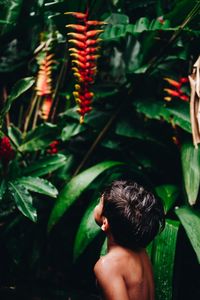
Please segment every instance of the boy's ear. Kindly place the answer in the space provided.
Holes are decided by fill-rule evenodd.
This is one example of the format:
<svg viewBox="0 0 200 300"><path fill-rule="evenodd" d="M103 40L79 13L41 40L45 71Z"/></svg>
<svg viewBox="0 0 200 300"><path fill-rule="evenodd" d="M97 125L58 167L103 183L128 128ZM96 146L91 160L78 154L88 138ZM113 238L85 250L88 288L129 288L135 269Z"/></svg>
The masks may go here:
<svg viewBox="0 0 200 300"><path fill-rule="evenodd" d="M106 232L109 228L109 226L108 219L105 217L103 217L103 222L101 228L102 230Z"/></svg>

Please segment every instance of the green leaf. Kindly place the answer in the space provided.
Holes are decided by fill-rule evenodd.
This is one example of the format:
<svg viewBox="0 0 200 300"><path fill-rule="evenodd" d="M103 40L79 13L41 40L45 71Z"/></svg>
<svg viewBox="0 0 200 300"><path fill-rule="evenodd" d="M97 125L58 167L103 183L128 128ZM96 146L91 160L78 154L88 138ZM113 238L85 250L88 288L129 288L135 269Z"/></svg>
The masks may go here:
<svg viewBox="0 0 200 300"><path fill-rule="evenodd" d="M24 186L11 181L8 183L8 187L12 197L14 200L18 209L27 217L34 222L38 221L37 220L37 213L35 208L33 207L32 202L32 198L28 191L26 190Z"/></svg>
<svg viewBox="0 0 200 300"><path fill-rule="evenodd" d="M109 25L124 24L128 24L129 22L129 17L127 15L118 13L113 13L103 21L107 22Z"/></svg>
<svg viewBox="0 0 200 300"><path fill-rule="evenodd" d="M164 102L158 101L153 101L149 100L147 101L141 100L139 101L135 101L133 104L138 112L145 114L145 116L152 119L156 119L160 120L162 118L166 121L170 123L175 124L179 126L186 131L190 133L191 133L191 125L189 111L189 107L188 103L182 102L177 102L171 103L168 105L163 101Z"/></svg>
<svg viewBox="0 0 200 300"><path fill-rule="evenodd" d="M141 140L153 142L162 146L163 146L163 142L162 144L160 140L158 140L158 135L157 137L153 131L148 128L143 127L140 122L134 121L132 120L134 119L128 119L128 117L125 118L127 119L119 120L116 126L116 134L119 135L129 138L135 138Z"/></svg>
<svg viewBox="0 0 200 300"><path fill-rule="evenodd" d="M177 215L181 222L191 243L194 250L197 256L198 261L200 264L200 215L199 211L193 209L189 207L183 206L184 207L176 208L175 211L176 215Z"/></svg>
<svg viewBox="0 0 200 300"><path fill-rule="evenodd" d="M53 140L57 138L58 132L58 128L56 125L49 123L45 123L38 126L33 130L27 134L23 142L19 148L20 152L29 151L31 152L46 148Z"/></svg>
<svg viewBox="0 0 200 300"><path fill-rule="evenodd" d="M7 188L7 182L3 179L0 184L0 199L1 201L3 197Z"/></svg>
<svg viewBox="0 0 200 300"><path fill-rule="evenodd" d="M175 5L174 5L172 10L167 14L166 13L165 18L169 19L171 21L173 25L180 25L180 24L186 17L191 11L194 8L195 4L198 4L198 1L192 0L183 0L179 1L175 1Z"/></svg>
<svg viewBox="0 0 200 300"><path fill-rule="evenodd" d="M76 200L81 194L90 184L96 177L106 170L112 167L117 166L122 164L123 163L112 161L105 161L87 169L73 178L66 185L61 191L59 195L55 205L51 213L48 224L48 230L49 232L52 228L59 220L67 210Z"/></svg>
<svg viewBox="0 0 200 300"><path fill-rule="evenodd" d="M0 112L1 121L2 123L2 120L5 115L9 110L12 104L12 102L31 87L32 87L35 81L34 77L28 77L20 80L15 84L11 90L11 92L7 99L6 103L5 104Z"/></svg>
<svg viewBox="0 0 200 300"><path fill-rule="evenodd" d="M105 20L110 24L105 27L105 31L101 34L101 38L105 41L116 40L120 40L118 39L123 38L128 34L132 34L130 35L136 36L141 33L145 31L166 30L175 30L175 28L170 28L169 25L170 25L168 19L167 21L166 19L164 23L159 22L159 20L155 19L156 20L149 21L149 19L145 17L141 17L143 18L138 19L135 24L131 24L127 23L122 24L121 22L111 25L109 21L110 20Z"/></svg>
<svg viewBox="0 0 200 300"><path fill-rule="evenodd" d="M61 167L63 167L66 163L67 158L65 155L61 154L55 154L50 156L50 155L35 162L29 166L23 169L23 175L29 175L34 177L41 176L48 174L56 170Z"/></svg>
<svg viewBox="0 0 200 300"><path fill-rule="evenodd" d="M23 4L23 0L12 0L8 1L3 1L3 7L1 3L1 10L3 9L4 16L3 18L6 23L1 30L0 35L2 35L6 33L9 33L10 29L12 29L13 28L8 25L12 24L16 24L21 11L22 6Z"/></svg>
<svg viewBox="0 0 200 300"><path fill-rule="evenodd" d="M62 141L66 141L70 139L72 137L78 134L86 129L84 125L79 124L75 123L71 124L67 124L67 126L65 126L62 130L61 137Z"/></svg>
<svg viewBox="0 0 200 300"><path fill-rule="evenodd" d="M107 239L106 237L101 248L100 255L101 256L103 256L107 254Z"/></svg>
<svg viewBox="0 0 200 300"><path fill-rule="evenodd" d="M179 190L177 186L173 185L169 185L165 184L166 185L161 185L156 187L155 189L156 193L161 199L163 203L165 212L165 214L172 208L179 195Z"/></svg>
<svg viewBox="0 0 200 300"><path fill-rule="evenodd" d="M8 136L17 148L20 145L22 141L22 134L20 130L15 126L12 123L8 128Z"/></svg>
<svg viewBox="0 0 200 300"><path fill-rule="evenodd" d="M52 197L57 197L58 193L58 191L48 180L37 177L33 177L29 176L27 177L23 177L18 179L17 182L18 183L22 185L28 190L33 191L37 193L43 194Z"/></svg>
<svg viewBox="0 0 200 300"><path fill-rule="evenodd" d="M85 213L83 216L78 229L75 239L73 254L74 260L75 260L83 253L86 248L92 241L97 235L101 230L99 226L96 224L93 216L93 212L96 205L98 201L95 201L90 204Z"/></svg>
<svg viewBox="0 0 200 300"><path fill-rule="evenodd" d="M167 219L164 231L154 239L153 243L152 260L154 273L156 292L156 299L159 300L172 300L173 280L173 276L175 257L177 237L179 226L179 222Z"/></svg>
<svg viewBox="0 0 200 300"><path fill-rule="evenodd" d="M184 184L188 199L190 205L194 205L196 202L199 189L200 179L200 150L195 148L194 147L192 143L186 143L182 145L181 152L181 158L183 174Z"/></svg>

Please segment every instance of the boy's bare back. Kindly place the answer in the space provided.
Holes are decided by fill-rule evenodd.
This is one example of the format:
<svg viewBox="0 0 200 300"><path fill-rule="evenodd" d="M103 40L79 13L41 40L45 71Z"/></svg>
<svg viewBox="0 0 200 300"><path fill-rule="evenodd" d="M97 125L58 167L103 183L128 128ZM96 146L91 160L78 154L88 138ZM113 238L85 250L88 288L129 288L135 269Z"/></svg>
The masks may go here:
<svg viewBox="0 0 200 300"><path fill-rule="evenodd" d="M124 248L120 246L116 246L110 249L107 255L99 259L94 268L94 270L97 280L99 286L102 292L103 299L110 300L154 300L154 286L152 269L151 264L145 250L144 249L137 252L134 252L128 249Z"/></svg>

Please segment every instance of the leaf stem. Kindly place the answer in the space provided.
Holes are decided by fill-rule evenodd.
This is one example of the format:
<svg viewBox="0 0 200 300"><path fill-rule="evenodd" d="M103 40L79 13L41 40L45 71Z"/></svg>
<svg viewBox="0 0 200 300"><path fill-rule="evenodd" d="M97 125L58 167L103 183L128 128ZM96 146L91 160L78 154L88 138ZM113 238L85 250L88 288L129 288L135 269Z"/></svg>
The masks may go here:
<svg viewBox="0 0 200 300"><path fill-rule="evenodd" d="M64 61L61 68L56 85L55 90L53 96L51 110L49 116L49 120L53 123L55 116L56 110L59 102L59 98L58 93L59 90L62 86L64 82L65 78L65 76L68 64L67 55L66 46L65 48L65 52L63 60L65 60Z"/></svg>
<svg viewBox="0 0 200 300"><path fill-rule="evenodd" d="M27 130L29 125L30 121L35 105L37 101L38 97L36 93L35 92L31 100L29 107L27 111L27 114L25 119L24 128L23 132L26 133Z"/></svg>
<svg viewBox="0 0 200 300"><path fill-rule="evenodd" d="M105 135L106 133L109 129L115 119L120 112L123 104L118 107L118 108L111 117L105 125L104 127L97 137L94 141L93 143L85 155L83 159L80 164L79 164L77 168L72 176L73 177L77 175L80 171L90 156L91 155L98 144L102 139Z"/></svg>

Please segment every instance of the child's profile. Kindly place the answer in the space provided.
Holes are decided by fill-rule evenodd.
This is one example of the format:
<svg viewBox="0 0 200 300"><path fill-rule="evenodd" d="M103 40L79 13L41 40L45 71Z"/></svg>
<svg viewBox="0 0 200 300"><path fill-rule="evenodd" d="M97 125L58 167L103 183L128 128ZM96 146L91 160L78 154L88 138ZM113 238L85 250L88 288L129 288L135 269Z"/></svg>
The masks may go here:
<svg viewBox="0 0 200 300"><path fill-rule="evenodd" d="M128 181L114 181L102 194L99 204L94 208L94 218L96 222L106 234L108 243L107 254L99 259L95 265L94 270L95 275L102 294L103 299L110 300L154 300L154 283L151 263L146 252L145 248L164 227L164 212L162 204L152 193L147 191L137 183Z"/></svg>

